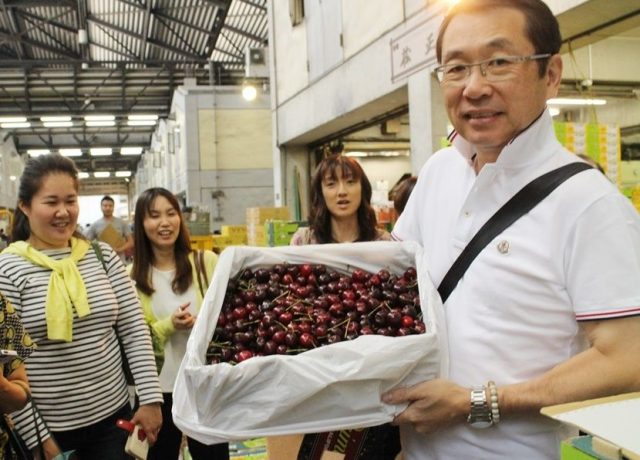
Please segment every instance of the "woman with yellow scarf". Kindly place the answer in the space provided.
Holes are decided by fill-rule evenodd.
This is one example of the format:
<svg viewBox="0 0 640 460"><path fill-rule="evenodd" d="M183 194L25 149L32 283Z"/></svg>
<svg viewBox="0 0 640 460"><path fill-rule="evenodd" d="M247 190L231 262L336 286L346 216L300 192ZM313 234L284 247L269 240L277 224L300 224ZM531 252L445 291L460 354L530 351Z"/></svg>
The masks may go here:
<svg viewBox="0 0 640 460"><path fill-rule="evenodd" d="M18 191L18 203L12 227L13 243L0 254L0 289L12 303L37 346L26 365L33 398L45 423L35 422L31 404L13 414L15 425L30 449L37 450L39 434L47 458L53 458L61 451L75 450L80 459L103 460L126 459L124 449L127 433L115 426L116 419L128 419L144 428L150 443L154 443L162 422L160 407L162 399L150 338L135 291L120 258L108 245L100 243L101 254L77 232L78 204L78 174L72 161L60 155L46 155L30 159L25 166ZM132 414L123 367L121 349L131 368L140 402L139 410Z"/></svg>

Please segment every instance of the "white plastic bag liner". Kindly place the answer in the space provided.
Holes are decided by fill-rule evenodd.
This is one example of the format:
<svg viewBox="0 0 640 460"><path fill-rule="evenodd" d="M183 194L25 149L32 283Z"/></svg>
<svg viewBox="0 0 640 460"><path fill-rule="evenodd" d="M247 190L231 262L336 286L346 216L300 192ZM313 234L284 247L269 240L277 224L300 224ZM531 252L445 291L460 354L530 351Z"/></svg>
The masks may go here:
<svg viewBox="0 0 640 460"><path fill-rule="evenodd" d="M440 298L428 275L422 247L414 242L371 242L367 243L333 244L264 248L239 246L227 248L221 255L195 325L188 341L186 353L179 370L173 394L173 418L178 428L189 436L206 444L285 434L319 432L378 425L391 421L395 415L405 408L382 404L380 397L381 393L399 386L407 386L443 375L448 366L441 305ZM279 263L300 264L304 263L323 264L346 274L358 268L375 273L383 267L398 275L411 265L417 268L421 306L427 333L401 337L370 335L313 349L297 355L275 355L251 358L236 365L225 363L206 365L205 357L223 302L228 280L245 268L269 267Z"/></svg>

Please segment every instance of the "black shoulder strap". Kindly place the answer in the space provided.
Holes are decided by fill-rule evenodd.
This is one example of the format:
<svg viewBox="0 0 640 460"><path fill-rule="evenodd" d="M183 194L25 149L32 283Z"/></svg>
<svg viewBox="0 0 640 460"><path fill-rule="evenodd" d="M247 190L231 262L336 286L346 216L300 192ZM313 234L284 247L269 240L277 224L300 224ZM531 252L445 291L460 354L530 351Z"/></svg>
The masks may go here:
<svg viewBox="0 0 640 460"><path fill-rule="evenodd" d="M204 252L201 250L196 250L193 255L197 280L202 297L204 298L206 290L208 287L208 279L205 268L204 259Z"/></svg>
<svg viewBox="0 0 640 460"><path fill-rule="evenodd" d="M486 245L517 220L532 209L561 184L569 178L582 171L593 168L585 162L575 162L566 165L544 174L530 182L519 191L492 216L480 229L474 236L450 268L438 287L438 291L444 304L457 285L460 280L477 255L481 252Z"/></svg>
<svg viewBox="0 0 640 460"><path fill-rule="evenodd" d="M107 271L108 273L107 268L101 248L98 241L92 239L91 244L98 259L101 263L106 273Z"/></svg>

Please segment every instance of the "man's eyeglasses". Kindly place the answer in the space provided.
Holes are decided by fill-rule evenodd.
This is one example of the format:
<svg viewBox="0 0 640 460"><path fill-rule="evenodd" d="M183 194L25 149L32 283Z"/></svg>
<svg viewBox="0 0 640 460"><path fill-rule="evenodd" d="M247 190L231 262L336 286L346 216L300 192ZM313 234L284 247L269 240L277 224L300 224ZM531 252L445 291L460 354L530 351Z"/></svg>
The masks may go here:
<svg viewBox="0 0 640 460"><path fill-rule="evenodd" d="M515 69L517 65L524 62L550 58L552 54L547 53L545 54L537 54L526 56L505 56L495 57L475 63L467 64L459 63L443 65L435 68L434 73L437 79L441 84L448 85L461 85L465 83L470 76L473 67L478 66L483 77L488 81L495 82L507 80L515 76Z"/></svg>

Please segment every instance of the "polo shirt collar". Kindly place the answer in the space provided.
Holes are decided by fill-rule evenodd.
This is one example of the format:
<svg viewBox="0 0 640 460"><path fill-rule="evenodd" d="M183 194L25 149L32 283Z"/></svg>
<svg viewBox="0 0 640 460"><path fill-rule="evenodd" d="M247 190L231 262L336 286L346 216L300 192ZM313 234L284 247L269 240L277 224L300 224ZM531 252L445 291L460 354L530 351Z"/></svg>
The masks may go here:
<svg viewBox="0 0 640 460"><path fill-rule="evenodd" d="M555 137L555 133L551 116L546 108L539 117L527 128L508 143L503 149L494 165L509 168L515 168L528 165L542 161L552 155L558 142ZM475 147L454 130L448 138L457 151L472 165L472 159L475 154Z"/></svg>

